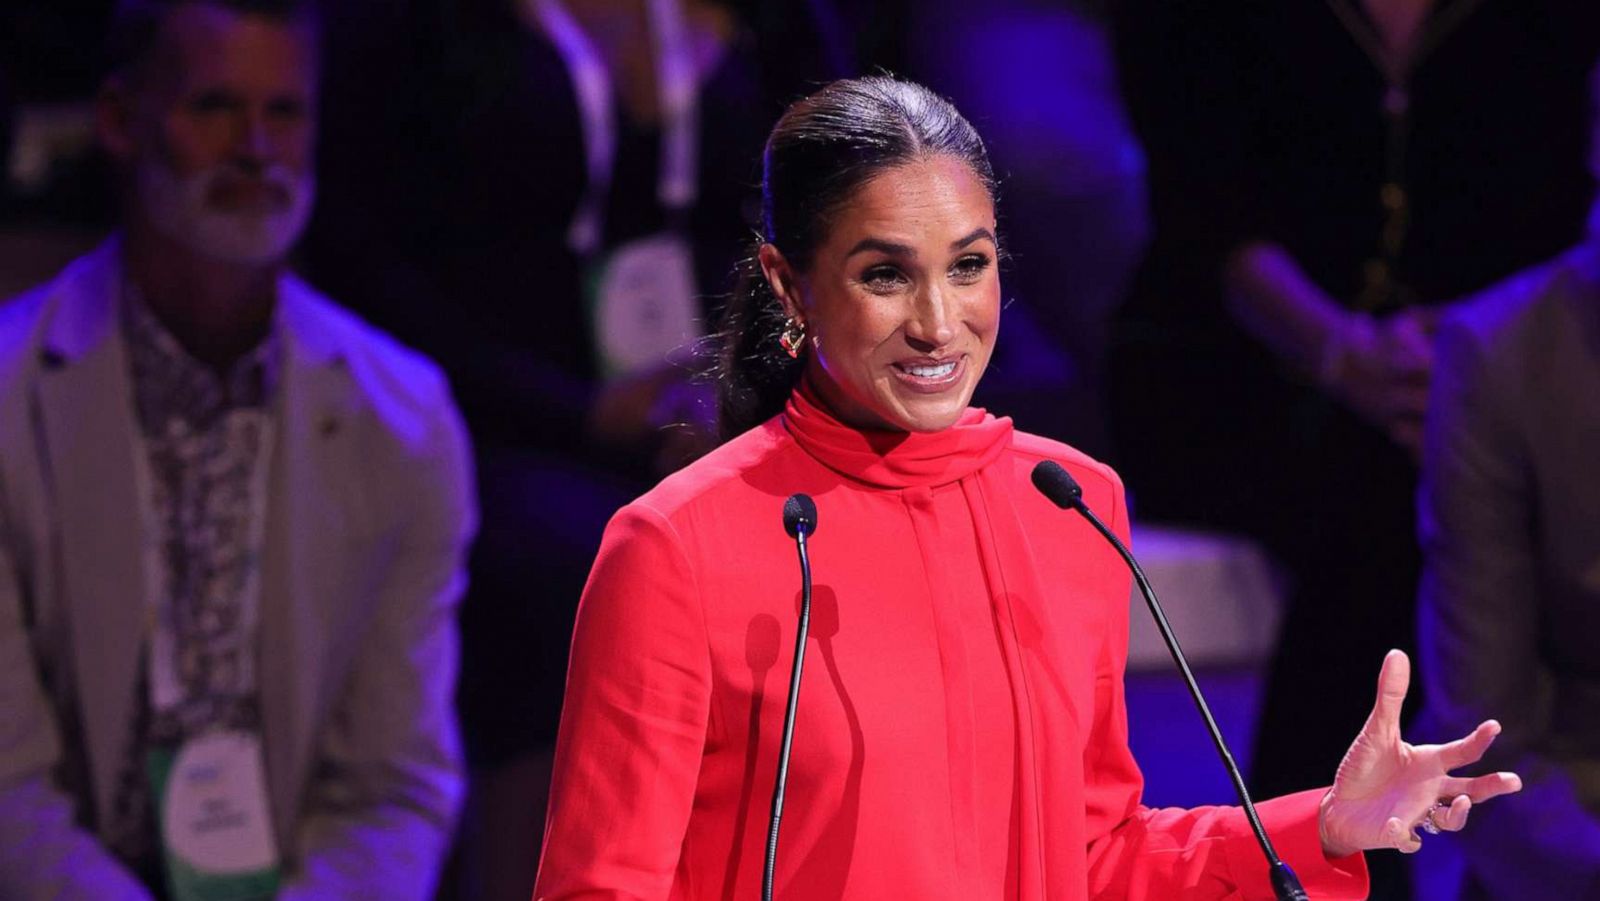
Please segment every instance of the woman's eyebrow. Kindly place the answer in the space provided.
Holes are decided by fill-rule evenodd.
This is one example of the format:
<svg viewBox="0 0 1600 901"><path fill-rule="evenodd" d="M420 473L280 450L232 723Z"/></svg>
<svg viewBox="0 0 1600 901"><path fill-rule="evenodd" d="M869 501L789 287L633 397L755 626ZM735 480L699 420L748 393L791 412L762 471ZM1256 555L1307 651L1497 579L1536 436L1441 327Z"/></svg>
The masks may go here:
<svg viewBox="0 0 1600 901"><path fill-rule="evenodd" d="M860 252L877 251L891 256L915 258L917 255L915 249L907 245L870 237L860 240L846 255L846 259Z"/></svg>
<svg viewBox="0 0 1600 901"><path fill-rule="evenodd" d="M951 251L959 250L981 239L988 239L993 245L998 243L993 234L987 227L979 227L964 237L951 243Z"/></svg>
<svg viewBox="0 0 1600 901"><path fill-rule="evenodd" d="M875 251L896 257L917 258L917 253L911 246L882 239L869 237L861 240L846 254L846 259L860 252ZM967 235L952 242L949 248L953 251L961 249L981 239L988 239L991 243L998 244L992 233L987 227L979 227Z"/></svg>

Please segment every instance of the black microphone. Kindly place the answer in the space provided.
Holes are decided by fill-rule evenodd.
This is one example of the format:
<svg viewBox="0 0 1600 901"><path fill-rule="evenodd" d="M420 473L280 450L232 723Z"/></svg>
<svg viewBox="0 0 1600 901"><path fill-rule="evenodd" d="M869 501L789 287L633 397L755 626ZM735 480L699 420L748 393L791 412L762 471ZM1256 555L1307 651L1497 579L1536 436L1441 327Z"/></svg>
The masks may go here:
<svg viewBox="0 0 1600 901"><path fill-rule="evenodd" d="M1160 604L1143 571L1127 547L1083 502L1081 485L1059 464L1046 459L1032 470L1032 481L1038 490L1059 507L1077 511L1114 547L1130 569L1169 650L1202 717L1236 791L1248 821L1269 865L1271 883L1278 901L1309 901L1309 897L1291 868L1278 856L1260 820L1237 765L1206 702Z"/></svg>
<svg viewBox="0 0 1600 901"><path fill-rule="evenodd" d="M817 511L813 500L806 494L794 494L785 501L783 509L783 522L785 530L791 538L803 541L802 531L806 537L816 532Z"/></svg>
<svg viewBox="0 0 1600 901"><path fill-rule="evenodd" d="M778 840L792 744L792 740L804 659L808 638L812 597L812 583L807 540L817 529L817 511L813 500L807 494L797 493L786 499L783 509L783 522L785 530L796 543L802 582L801 607L778 765L772 800L762 887L762 901L772 900Z"/></svg>

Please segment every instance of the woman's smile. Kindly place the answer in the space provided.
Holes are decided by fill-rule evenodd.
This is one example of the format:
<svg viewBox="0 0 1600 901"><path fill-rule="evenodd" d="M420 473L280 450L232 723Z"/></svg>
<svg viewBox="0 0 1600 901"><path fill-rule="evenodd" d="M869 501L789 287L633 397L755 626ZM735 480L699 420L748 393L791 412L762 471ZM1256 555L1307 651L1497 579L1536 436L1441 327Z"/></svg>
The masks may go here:
<svg viewBox="0 0 1600 901"><path fill-rule="evenodd" d="M964 354L958 357L941 361L924 359L902 361L891 364L891 369L903 387L914 392L924 394L935 394L947 391L961 384L967 358Z"/></svg>

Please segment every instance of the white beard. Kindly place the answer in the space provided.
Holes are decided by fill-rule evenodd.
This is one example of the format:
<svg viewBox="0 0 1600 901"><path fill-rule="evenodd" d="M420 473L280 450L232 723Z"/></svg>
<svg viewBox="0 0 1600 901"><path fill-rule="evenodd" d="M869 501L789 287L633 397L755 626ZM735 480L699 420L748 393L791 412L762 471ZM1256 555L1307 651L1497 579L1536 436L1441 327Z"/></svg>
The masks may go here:
<svg viewBox="0 0 1600 901"><path fill-rule="evenodd" d="M309 173L297 175L282 165L270 166L262 177L282 190L290 200L286 206L266 212L231 212L212 209L207 202L214 182L225 174L230 164L222 164L182 178L162 161L148 161L137 167L137 193L151 223L164 235L198 254L225 262L248 264L270 263L283 258L301 234L309 218L315 195L315 177Z"/></svg>

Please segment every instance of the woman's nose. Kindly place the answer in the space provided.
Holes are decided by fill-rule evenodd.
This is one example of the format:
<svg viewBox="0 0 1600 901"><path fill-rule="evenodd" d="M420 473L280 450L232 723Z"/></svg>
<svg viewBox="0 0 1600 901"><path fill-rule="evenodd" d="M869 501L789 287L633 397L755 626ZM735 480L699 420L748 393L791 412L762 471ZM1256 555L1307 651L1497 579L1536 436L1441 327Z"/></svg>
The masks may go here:
<svg viewBox="0 0 1600 901"><path fill-rule="evenodd" d="M949 309L950 299L936 288L929 288L920 293L916 301L916 307L906 325L906 335L914 342L932 347L939 347L949 343L955 336L953 318Z"/></svg>

